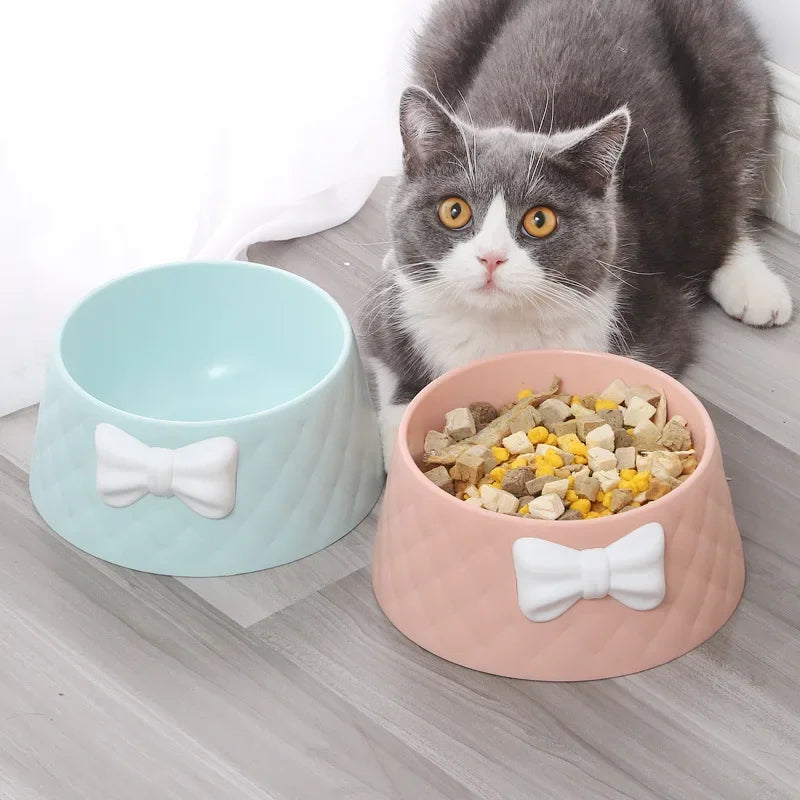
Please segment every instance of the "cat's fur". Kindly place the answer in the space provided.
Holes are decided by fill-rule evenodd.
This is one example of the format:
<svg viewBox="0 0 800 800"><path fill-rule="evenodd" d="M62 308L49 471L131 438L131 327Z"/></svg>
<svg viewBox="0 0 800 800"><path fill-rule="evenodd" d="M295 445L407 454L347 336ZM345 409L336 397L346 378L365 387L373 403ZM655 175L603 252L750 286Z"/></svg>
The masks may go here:
<svg viewBox="0 0 800 800"><path fill-rule="evenodd" d="M448 369L482 357L515 350L555 347L607 350L630 355L677 374L693 355L693 305L709 291L728 313L754 325L784 324L791 315L791 302L784 283L766 267L752 237L751 221L763 188L763 168L773 129L769 75L752 25L734 0L441 0L417 43L415 83L400 102L405 170L388 213L392 242L381 285L370 299L362 322L382 416L387 456L404 406L423 386ZM527 209L547 204L559 211L559 229L547 239L526 238L519 224ZM446 230L437 217L438 202L449 196L461 196L472 206L473 219L465 230ZM505 258L487 289L486 254Z"/></svg>

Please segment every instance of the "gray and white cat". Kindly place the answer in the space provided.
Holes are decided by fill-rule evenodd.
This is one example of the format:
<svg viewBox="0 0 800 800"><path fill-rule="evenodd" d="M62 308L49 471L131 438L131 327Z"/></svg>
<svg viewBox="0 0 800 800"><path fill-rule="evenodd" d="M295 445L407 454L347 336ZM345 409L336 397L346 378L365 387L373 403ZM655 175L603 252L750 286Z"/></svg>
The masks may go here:
<svg viewBox="0 0 800 800"><path fill-rule="evenodd" d="M732 316L757 327L785 324L793 313L785 283L766 266L753 235L752 221L762 193L764 164L773 129L769 76L755 31L735 0L440 0L416 46L415 85L404 92L400 112L405 168L388 213L392 242L381 283L369 300L362 324L379 403L387 462L402 412L412 397L437 375L469 361L508 351L557 347L619 352L678 374L693 356L693 308L707 292Z"/></svg>

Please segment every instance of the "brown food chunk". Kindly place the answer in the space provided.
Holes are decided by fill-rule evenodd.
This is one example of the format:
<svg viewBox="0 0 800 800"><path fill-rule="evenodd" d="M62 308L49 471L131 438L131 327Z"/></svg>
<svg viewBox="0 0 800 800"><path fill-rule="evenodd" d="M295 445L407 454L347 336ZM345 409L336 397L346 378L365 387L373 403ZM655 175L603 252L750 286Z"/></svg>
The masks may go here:
<svg viewBox="0 0 800 800"><path fill-rule="evenodd" d="M590 431L606 424L602 418L596 414L593 413L580 416L576 421L577 435L582 442L585 442L586 436Z"/></svg>
<svg viewBox="0 0 800 800"><path fill-rule="evenodd" d="M634 445L633 437L624 429L615 430L615 449L630 447Z"/></svg>
<svg viewBox="0 0 800 800"><path fill-rule="evenodd" d="M446 413L445 433L452 437L457 442L475 435L476 431L475 422L469 409L465 408L456 408Z"/></svg>
<svg viewBox="0 0 800 800"><path fill-rule="evenodd" d="M469 482L460 480L454 480L454 488L456 496L461 497L469 486L471 485Z"/></svg>
<svg viewBox="0 0 800 800"><path fill-rule="evenodd" d="M424 473L426 477L434 483L438 487L451 494L454 494L454 484L448 471L444 466L438 466Z"/></svg>
<svg viewBox="0 0 800 800"><path fill-rule="evenodd" d="M633 502L633 493L627 490L615 489L612 493L610 507L611 513L616 513Z"/></svg>
<svg viewBox="0 0 800 800"><path fill-rule="evenodd" d="M558 437L565 436L571 434L577 435L577 422L574 418L563 422L557 423L554 427L552 432Z"/></svg>
<svg viewBox="0 0 800 800"><path fill-rule="evenodd" d="M487 473L497 465L497 461L489 449L479 445L473 445L458 457L455 464L450 473L454 479L466 481L476 485Z"/></svg>
<svg viewBox="0 0 800 800"><path fill-rule="evenodd" d="M477 431L481 430L498 417L498 411L492 404L484 401L470 404L469 409L473 417Z"/></svg>
<svg viewBox="0 0 800 800"><path fill-rule="evenodd" d="M511 433L522 432L526 433L537 426L541 421L541 416L537 410L530 405L520 411L517 415L513 417L510 423L510 429Z"/></svg>
<svg viewBox="0 0 800 800"><path fill-rule="evenodd" d="M576 493L581 497L587 498L592 502L596 501L600 488L600 483L598 479L592 476L581 475L576 475L573 488Z"/></svg>
<svg viewBox="0 0 800 800"><path fill-rule="evenodd" d="M666 450L675 451L682 451L689 450L692 444L691 435L687 426L683 425L679 420L673 417L664 427L660 438L657 443Z"/></svg>
<svg viewBox="0 0 800 800"><path fill-rule="evenodd" d="M653 478L646 492L646 499L649 501L654 501L660 499L670 492L673 487L665 481Z"/></svg>
<svg viewBox="0 0 800 800"><path fill-rule="evenodd" d="M559 517L559 521L569 521L582 520L583 516L580 511L568 509Z"/></svg>
<svg viewBox="0 0 800 800"><path fill-rule="evenodd" d="M526 484L535 479L535 471L527 466L515 469L509 470L501 481L503 490L520 497L524 496L527 492Z"/></svg>
<svg viewBox="0 0 800 800"><path fill-rule="evenodd" d="M446 434L438 431L429 431L425 438L424 445L424 451L426 454L442 450L454 444L454 440Z"/></svg>
<svg viewBox="0 0 800 800"><path fill-rule="evenodd" d="M602 409L596 412L598 416L602 418L615 432L624 428L623 419L623 413L618 409Z"/></svg>
<svg viewBox="0 0 800 800"><path fill-rule="evenodd" d="M542 476L528 481L526 484L526 489L529 495L537 496L541 494L543 488L548 482L560 480L554 476Z"/></svg>

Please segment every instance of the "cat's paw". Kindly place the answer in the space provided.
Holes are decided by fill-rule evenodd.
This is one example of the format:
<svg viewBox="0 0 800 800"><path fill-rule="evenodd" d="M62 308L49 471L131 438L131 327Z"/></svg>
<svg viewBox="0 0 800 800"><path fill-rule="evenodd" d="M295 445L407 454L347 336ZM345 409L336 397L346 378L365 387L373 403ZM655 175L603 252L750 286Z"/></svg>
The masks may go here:
<svg viewBox="0 0 800 800"><path fill-rule="evenodd" d="M770 327L785 325L792 317L793 303L786 282L766 265L755 243L748 239L739 243L721 268L716 271L709 286L710 294L729 316L756 327Z"/></svg>
<svg viewBox="0 0 800 800"><path fill-rule="evenodd" d="M391 405L381 410L380 415L380 428L385 470L388 474L399 429L400 423L407 407L406 405Z"/></svg>

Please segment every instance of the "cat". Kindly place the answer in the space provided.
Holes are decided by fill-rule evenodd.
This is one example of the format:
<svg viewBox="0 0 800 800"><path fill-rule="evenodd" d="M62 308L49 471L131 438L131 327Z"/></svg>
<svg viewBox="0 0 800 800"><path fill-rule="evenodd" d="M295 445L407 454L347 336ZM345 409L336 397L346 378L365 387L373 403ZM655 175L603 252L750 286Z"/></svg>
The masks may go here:
<svg viewBox="0 0 800 800"><path fill-rule="evenodd" d="M543 348L569 348L615 352L641 360L677 376L691 360L695 343L694 308L708 294L730 315L754 326L783 325L792 315L792 302L784 281L765 265L751 226L763 191L765 164L774 128L769 74L755 29L735 0L439 0L416 44L413 85L406 89L399 104L404 167L387 215L392 242L379 283L367 299L361 325L380 414L387 468L400 419L409 401L430 381L456 366L503 352Z"/></svg>

